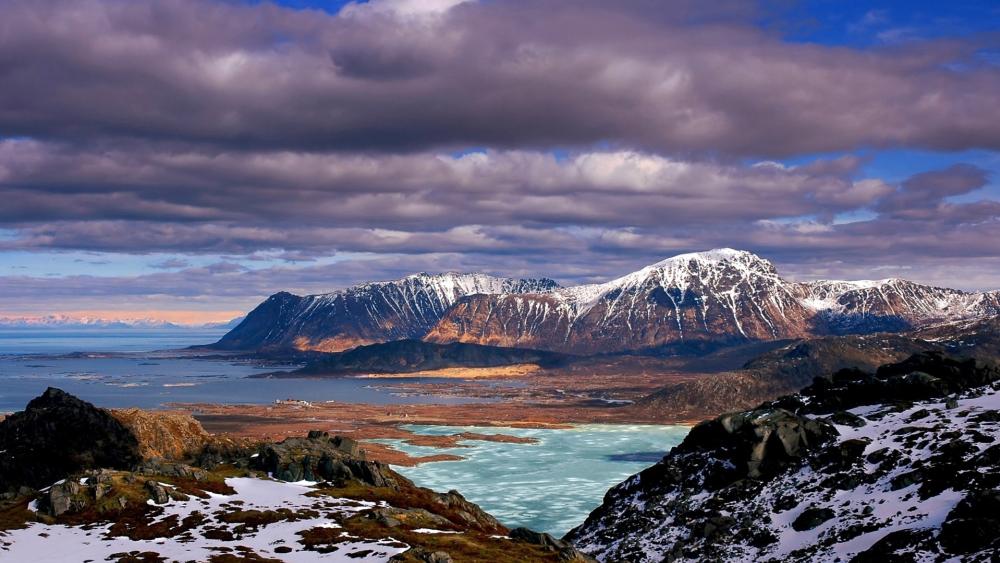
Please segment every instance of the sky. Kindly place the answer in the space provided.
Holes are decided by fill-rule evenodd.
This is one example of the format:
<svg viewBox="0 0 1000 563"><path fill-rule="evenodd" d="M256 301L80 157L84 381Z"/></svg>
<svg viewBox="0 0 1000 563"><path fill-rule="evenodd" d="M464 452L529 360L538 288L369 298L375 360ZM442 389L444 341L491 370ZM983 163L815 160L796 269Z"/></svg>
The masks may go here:
<svg viewBox="0 0 1000 563"><path fill-rule="evenodd" d="M510 276L549 277L565 284L605 281L675 254L719 247L747 249L771 260L789 280L899 278L970 290L1000 288L1000 4L993 2L676 1L644 0L372 0L365 2L198 0L0 0L0 316L71 314L223 321L277 291L316 293L422 271L481 271Z"/></svg>

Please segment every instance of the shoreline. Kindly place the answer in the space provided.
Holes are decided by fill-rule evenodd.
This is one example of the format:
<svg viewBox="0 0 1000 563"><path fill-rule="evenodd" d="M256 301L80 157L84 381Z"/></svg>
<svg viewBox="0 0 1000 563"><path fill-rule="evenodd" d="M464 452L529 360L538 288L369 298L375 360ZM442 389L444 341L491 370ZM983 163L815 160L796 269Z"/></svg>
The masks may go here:
<svg viewBox="0 0 1000 563"><path fill-rule="evenodd" d="M461 447L460 440L527 443L533 440L499 432L491 433L456 430L452 435L422 435L406 429L405 425L425 425L461 427L570 429L584 424L691 426L701 420L648 418L621 407L595 407L569 403L557 404L536 404L511 401L502 403L449 405L431 404L379 405L360 403L325 403L285 402L267 405L234 405L203 403L170 405L172 410L190 413L211 434L242 438L282 440L287 437L301 435L311 430L321 430L358 440L373 459L400 466L412 466L424 463L462 459L461 455L454 453L414 456L373 440L398 439L410 444L439 448Z"/></svg>

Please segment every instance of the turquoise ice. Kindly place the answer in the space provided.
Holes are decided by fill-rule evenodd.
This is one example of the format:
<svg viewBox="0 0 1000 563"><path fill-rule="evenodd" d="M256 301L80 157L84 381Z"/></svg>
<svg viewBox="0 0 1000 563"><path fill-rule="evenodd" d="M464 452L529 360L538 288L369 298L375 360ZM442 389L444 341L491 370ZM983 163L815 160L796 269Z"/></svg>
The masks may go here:
<svg viewBox="0 0 1000 563"><path fill-rule="evenodd" d="M509 527L523 526L560 536L584 521L587 515L600 504L607 489L655 462L668 450L679 443L690 429L685 426L589 424L566 429L536 429L411 425L405 427L418 434L447 435L463 432L498 433L538 439L536 444L521 444L463 440L458 448L439 448L408 445L400 440L379 440L407 453L418 456L448 453L463 456L464 460L427 463L414 467L395 468L419 485L440 491L456 489L470 500L477 503Z"/></svg>

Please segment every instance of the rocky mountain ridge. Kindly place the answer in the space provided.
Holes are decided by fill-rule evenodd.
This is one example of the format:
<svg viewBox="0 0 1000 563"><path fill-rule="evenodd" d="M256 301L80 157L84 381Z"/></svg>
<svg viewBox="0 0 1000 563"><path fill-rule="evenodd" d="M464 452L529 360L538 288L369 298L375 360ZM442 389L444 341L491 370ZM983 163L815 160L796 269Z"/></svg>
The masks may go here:
<svg viewBox="0 0 1000 563"><path fill-rule="evenodd" d="M929 352L868 372L850 368L818 380L799 394L765 403L754 409L723 415L694 427L685 440L658 463L611 489L598 509L566 538L601 560L639 562L721 560L790 561L838 560L843 561L990 560L1000 554L1000 537L995 534L1000 493L1000 369L996 364Z"/></svg>
<svg viewBox="0 0 1000 563"><path fill-rule="evenodd" d="M503 278L482 274L462 274L452 272L443 274L416 274L394 281L366 283L328 294L301 296L281 292L271 296L248 314L242 322L211 347L226 350L259 350L280 349L337 352L368 344L421 337L437 322L447 309L463 296L475 294L507 294L544 292L556 288L556 282L546 279L523 279Z"/></svg>
<svg viewBox="0 0 1000 563"><path fill-rule="evenodd" d="M440 344L458 342L562 352L581 355L648 350L676 346L697 350L707 345L834 335L906 331L939 323L994 317L1000 314L1000 292L975 293L918 284L904 280L795 282L783 279L772 263L750 252L728 249L678 255L606 283L563 287L548 279L519 280L476 274L415 275L392 282L365 284L330 294L301 297L286 293L274 294L213 347L218 349L343 351L361 345L404 339L420 339Z"/></svg>
<svg viewBox="0 0 1000 563"><path fill-rule="evenodd" d="M417 340L399 340L390 342L361 346L347 351L327 354L292 372L264 374L252 376L256 378L273 377L333 376L412 373L453 368L487 368L522 365L529 365L539 368L555 368L570 362L572 357L553 352L487 346L467 343L436 344Z"/></svg>
<svg viewBox="0 0 1000 563"><path fill-rule="evenodd" d="M678 255L607 283L556 289L545 294L501 295L477 295L461 299L424 338L434 342L470 342L588 354L648 349L671 345L795 338L829 334L860 334L906 330L948 320L979 318L997 314L1000 309L1000 292L974 293L922 285L903 280L790 282L781 278L773 264L749 252L721 248L707 252Z"/></svg>

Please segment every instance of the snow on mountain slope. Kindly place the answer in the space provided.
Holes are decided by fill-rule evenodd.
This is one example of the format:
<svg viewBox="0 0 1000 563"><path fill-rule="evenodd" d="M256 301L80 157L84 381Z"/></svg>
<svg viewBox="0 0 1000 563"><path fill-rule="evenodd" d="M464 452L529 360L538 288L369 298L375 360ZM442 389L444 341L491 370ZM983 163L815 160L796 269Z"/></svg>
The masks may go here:
<svg viewBox="0 0 1000 563"><path fill-rule="evenodd" d="M751 339L769 339L806 335L809 313L797 300L797 287L782 280L770 263L751 253L729 249L718 249L712 251L680 255L657 263L607 283L557 289L545 295L481 296L464 300L455 306L426 338L436 342L463 341L588 353L635 349L659 346L667 343Z"/></svg>
<svg viewBox="0 0 1000 563"><path fill-rule="evenodd" d="M989 560L998 554L1000 514L1000 371L992 365L925 354L880 370L876 375L853 372L837 373L830 384L805 390L806 395L783 398L750 411L729 414L696 426L682 444L657 463L608 492L603 505L566 537L584 551L604 561L900 561ZM850 409L838 412L836 404Z"/></svg>
<svg viewBox="0 0 1000 563"><path fill-rule="evenodd" d="M782 279L772 263L750 252L725 248L675 256L608 282L560 288L550 280L518 280L475 274L414 275L397 281L366 284L331 294L301 297L283 293L272 296L216 346L231 349L290 348L331 351L402 338L422 338L435 343L463 342L588 354L663 347L807 337L816 335L896 332L949 320L968 319L1000 314L1000 293L971 293L922 285L902 280L792 282Z"/></svg>
<svg viewBox="0 0 1000 563"><path fill-rule="evenodd" d="M459 301L428 334L426 339L440 343L456 341L546 349L584 354L648 348L687 343L796 338L812 335L863 333L903 330L944 319L971 318L998 310L996 296L926 286L901 280L796 283L781 279L773 264L749 252L725 248L675 256L609 282L556 289L544 295L495 295L470 297Z"/></svg>
<svg viewBox="0 0 1000 563"><path fill-rule="evenodd" d="M939 320L955 320L980 316L988 312L989 295L923 285L899 279L887 279L878 281L820 281L801 285L807 291L802 303L818 311L833 333L870 332L874 330L902 329Z"/></svg>
<svg viewBox="0 0 1000 563"><path fill-rule="evenodd" d="M423 336L455 301L464 296L480 293L502 293L545 292L557 286L554 281L543 279L522 279L502 278L481 274L448 273L435 275L420 273L394 281L367 283L336 292L302 297L283 292L273 295L249 314L243 322L220 340L214 347L228 349L294 348L300 350L340 351L361 345Z"/></svg>

